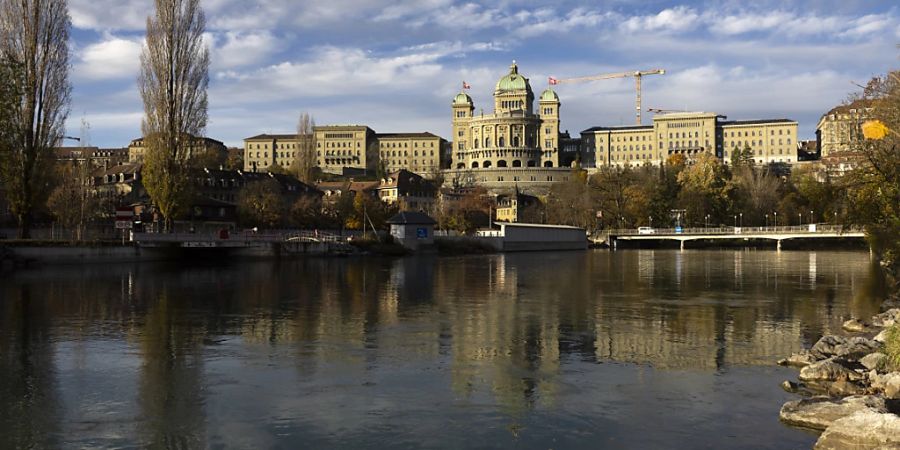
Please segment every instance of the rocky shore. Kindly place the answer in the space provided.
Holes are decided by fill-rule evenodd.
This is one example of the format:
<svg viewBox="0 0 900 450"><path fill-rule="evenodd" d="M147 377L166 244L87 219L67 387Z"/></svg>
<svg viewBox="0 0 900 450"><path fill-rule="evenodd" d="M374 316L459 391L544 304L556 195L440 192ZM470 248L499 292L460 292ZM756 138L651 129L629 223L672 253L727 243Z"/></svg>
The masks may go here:
<svg viewBox="0 0 900 450"><path fill-rule="evenodd" d="M886 348L885 342L900 338L900 295L895 294L882 304L882 312L867 320L851 319L842 324L846 335L827 335L818 340L811 348L791 355L777 363L800 368L797 382L785 381L782 386L787 391L799 394L804 398L786 403L781 407L780 418L786 424L823 431L814 447L818 450L871 449L900 448L900 363L887 355L893 350ZM894 325L897 337L891 336Z"/></svg>

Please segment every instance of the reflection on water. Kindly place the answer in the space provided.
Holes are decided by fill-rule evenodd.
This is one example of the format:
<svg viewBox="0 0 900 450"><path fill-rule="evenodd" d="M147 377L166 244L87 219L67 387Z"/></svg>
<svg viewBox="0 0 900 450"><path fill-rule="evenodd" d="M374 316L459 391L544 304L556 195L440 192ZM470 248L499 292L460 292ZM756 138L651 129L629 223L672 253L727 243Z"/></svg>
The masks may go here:
<svg viewBox="0 0 900 450"><path fill-rule="evenodd" d="M171 448L305 446L418 446L459 448L475 441L486 446L646 448L688 446L746 448L808 446L815 437L777 424L777 409L785 398L777 383L793 374L771 363L837 329L846 317L872 315L880 286L865 252L637 251L512 254L480 257L380 259L309 259L278 263L247 263L198 267L171 265L61 267L17 273L0 281L0 448L72 446L146 446Z"/></svg>

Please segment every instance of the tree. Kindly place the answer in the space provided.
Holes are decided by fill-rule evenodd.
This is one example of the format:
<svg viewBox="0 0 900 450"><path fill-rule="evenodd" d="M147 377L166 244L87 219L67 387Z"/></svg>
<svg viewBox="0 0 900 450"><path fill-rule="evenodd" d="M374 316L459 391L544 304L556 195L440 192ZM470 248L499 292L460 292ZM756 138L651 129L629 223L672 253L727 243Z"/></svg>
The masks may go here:
<svg viewBox="0 0 900 450"><path fill-rule="evenodd" d="M314 182L315 170L318 165L317 160L314 129L315 127L315 121L308 113L302 112L298 120L297 131L297 156L294 160L292 170L300 181L310 184Z"/></svg>
<svg viewBox="0 0 900 450"><path fill-rule="evenodd" d="M754 155L753 151L747 143L743 149L733 148L731 158L731 166L735 169L746 166L751 168L754 164Z"/></svg>
<svg viewBox="0 0 900 450"><path fill-rule="evenodd" d="M280 183L271 178L249 183L239 193L237 207L239 217L245 225L249 225L265 227L275 227L281 222L285 208L281 193Z"/></svg>
<svg viewBox="0 0 900 450"><path fill-rule="evenodd" d="M152 200L164 218L164 229L172 232L174 220L182 216L188 211L191 198L188 161L194 137L202 135L207 123L207 96L209 52L203 43L202 37L205 27L205 17L198 0L156 0L155 16L148 17L146 42L141 55L141 71L138 84L144 104L145 116L142 127L146 148L142 181Z"/></svg>
<svg viewBox="0 0 900 450"><path fill-rule="evenodd" d="M33 211L44 204L50 191L53 172L53 148L63 135L70 100L71 86L68 79L70 22L66 0L0 0L0 63L3 67L2 106L4 110L3 129L0 133L0 180L4 185L10 209L18 223L19 238L30 238Z"/></svg>
<svg viewBox="0 0 900 450"><path fill-rule="evenodd" d="M73 240L82 240L85 226L89 222L99 216L102 212L103 202L91 194L86 183L90 176L90 165L89 161L58 164L56 168L58 183L50 195L47 204L50 211L64 227L73 231Z"/></svg>
<svg viewBox="0 0 900 450"><path fill-rule="evenodd" d="M749 165L740 165L734 167L733 177L731 181L734 188L733 193L736 197L737 208L732 211L734 215L743 214L742 222L748 224L763 224L765 215L771 213L771 206L779 203L779 190L782 183L765 168L755 169Z"/></svg>
<svg viewBox="0 0 900 450"><path fill-rule="evenodd" d="M322 217L322 205L321 198L316 195L302 195L291 205L290 216L290 221L292 226L308 229L320 226Z"/></svg>
<svg viewBox="0 0 900 450"><path fill-rule="evenodd" d="M709 223L721 223L727 209L728 187L726 183L726 175L724 167L714 155L707 153L701 153L693 163L678 174L678 181L681 187L678 198L679 206L686 211L687 216L695 223L706 223L706 216L709 216Z"/></svg>

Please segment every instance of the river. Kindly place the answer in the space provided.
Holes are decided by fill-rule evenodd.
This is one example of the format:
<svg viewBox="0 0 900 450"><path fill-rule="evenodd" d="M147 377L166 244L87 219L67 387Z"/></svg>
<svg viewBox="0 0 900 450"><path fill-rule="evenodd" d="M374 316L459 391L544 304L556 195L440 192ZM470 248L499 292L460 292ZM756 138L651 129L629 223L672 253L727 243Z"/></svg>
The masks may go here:
<svg viewBox="0 0 900 450"><path fill-rule="evenodd" d="M774 362L834 331L850 316L868 317L877 311L878 287L868 253L851 251L687 250L596 251L504 254L491 256L380 258L311 258L277 262L58 266L2 274L0 281L0 448L168 447L173 448L715 448L811 448L817 435L780 424L778 408L793 396L780 390L780 381L796 378L796 370L776 366Z"/></svg>

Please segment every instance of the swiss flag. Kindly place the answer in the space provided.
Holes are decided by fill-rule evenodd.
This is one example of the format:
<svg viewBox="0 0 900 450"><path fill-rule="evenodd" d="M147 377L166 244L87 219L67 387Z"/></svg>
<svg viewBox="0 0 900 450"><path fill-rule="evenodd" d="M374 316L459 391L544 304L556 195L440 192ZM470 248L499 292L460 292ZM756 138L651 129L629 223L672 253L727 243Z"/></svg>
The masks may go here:
<svg viewBox="0 0 900 450"><path fill-rule="evenodd" d="M548 77L548 83L551 85L556 85L559 83L558 79L555 78L551 76L552 77Z"/></svg>
<svg viewBox="0 0 900 450"><path fill-rule="evenodd" d="M463 85L463 89L470 89L471 87L471 85L464 81L463 80L462 87Z"/></svg>

